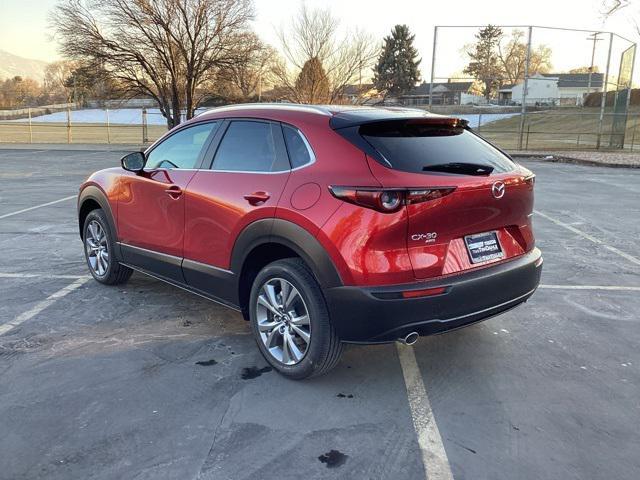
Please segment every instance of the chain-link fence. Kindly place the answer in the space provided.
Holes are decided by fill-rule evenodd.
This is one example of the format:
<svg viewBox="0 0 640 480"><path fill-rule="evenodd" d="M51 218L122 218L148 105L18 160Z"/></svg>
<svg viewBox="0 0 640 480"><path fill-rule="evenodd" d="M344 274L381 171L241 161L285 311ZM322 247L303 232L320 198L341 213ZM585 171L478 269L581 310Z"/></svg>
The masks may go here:
<svg viewBox="0 0 640 480"><path fill-rule="evenodd" d="M79 109L72 110L71 105L64 108L54 108L54 105L35 108L0 112L0 143L61 143L94 144L98 143L129 144L149 144L167 131L167 122L158 109L137 108L103 109L99 108Z"/></svg>
<svg viewBox="0 0 640 480"><path fill-rule="evenodd" d="M432 111L471 117L477 131L505 149L515 150L536 149L638 149L637 123L640 112L640 95L632 94L632 82L636 43L611 32L529 26L436 26L434 32L430 82L425 82L401 98L402 103L423 107Z"/></svg>

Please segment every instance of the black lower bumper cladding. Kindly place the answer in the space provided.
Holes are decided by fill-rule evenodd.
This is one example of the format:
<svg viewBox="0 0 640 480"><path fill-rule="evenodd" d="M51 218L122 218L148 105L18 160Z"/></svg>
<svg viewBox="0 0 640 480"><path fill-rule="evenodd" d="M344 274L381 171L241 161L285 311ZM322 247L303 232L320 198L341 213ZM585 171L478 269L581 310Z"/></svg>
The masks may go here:
<svg viewBox="0 0 640 480"><path fill-rule="evenodd" d="M405 285L366 288L362 287L344 286L327 289L325 293L333 324L342 341L356 343L380 343L393 341L415 331L421 335L433 335L466 326L502 313L526 301L535 291L539 283L542 267L542 257L538 248L511 261L462 274L429 281ZM431 289L439 287L447 287L444 293L438 295L412 298L399 298L402 291Z"/></svg>

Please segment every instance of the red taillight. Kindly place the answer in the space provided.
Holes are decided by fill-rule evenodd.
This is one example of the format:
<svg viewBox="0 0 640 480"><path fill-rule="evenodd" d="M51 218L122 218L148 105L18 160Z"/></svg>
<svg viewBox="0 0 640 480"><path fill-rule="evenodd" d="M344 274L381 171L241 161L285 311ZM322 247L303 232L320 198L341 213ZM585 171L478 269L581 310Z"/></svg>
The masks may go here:
<svg viewBox="0 0 640 480"><path fill-rule="evenodd" d="M406 203L409 204L421 203L427 201L434 200L445 196L453 192L455 190L454 186L449 188L426 189L422 190L408 190L406 193Z"/></svg>
<svg viewBox="0 0 640 480"><path fill-rule="evenodd" d="M417 290L403 291L401 296L404 298L412 298L430 296L439 295L445 293L448 287L436 287L433 288Z"/></svg>
<svg viewBox="0 0 640 480"><path fill-rule="evenodd" d="M353 187L331 186L329 188L334 197L348 202L385 213L392 213L397 211L404 205L419 203L440 198L453 192L455 187L415 189L393 189L358 187Z"/></svg>
<svg viewBox="0 0 640 480"><path fill-rule="evenodd" d="M532 187L535 185L535 175L533 174L530 175L524 178L524 181Z"/></svg>

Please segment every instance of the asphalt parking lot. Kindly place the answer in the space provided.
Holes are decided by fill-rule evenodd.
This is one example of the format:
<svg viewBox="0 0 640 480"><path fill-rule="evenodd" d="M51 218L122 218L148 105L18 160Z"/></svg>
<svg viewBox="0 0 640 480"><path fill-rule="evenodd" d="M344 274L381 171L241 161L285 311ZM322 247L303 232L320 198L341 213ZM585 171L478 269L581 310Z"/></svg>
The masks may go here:
<svg viewBox="0 0 640 480"><path fill-rule="evenodd" d="M153 479L426 478L494 479L640 479L640 246L640 171L522 161L537 174L535 229L545 259L542 286L528 303L497 318L445 335L421 339L413 348L418 369L409 373L396 345L348 348L338 368L324 377L302 382L289 381L268 370L239 314L136 273L124 286L106 287L88 279L77 228L74 198L79 184L92 170L116 165L121 152L22 150L1 149L0 164L0 479L148 478ZM429 452L423 452L414 422L427 434L437 432L448 461L444 472L429 470ZM414 373L422 382L430 410L418 408L404 381Z"/></svg>

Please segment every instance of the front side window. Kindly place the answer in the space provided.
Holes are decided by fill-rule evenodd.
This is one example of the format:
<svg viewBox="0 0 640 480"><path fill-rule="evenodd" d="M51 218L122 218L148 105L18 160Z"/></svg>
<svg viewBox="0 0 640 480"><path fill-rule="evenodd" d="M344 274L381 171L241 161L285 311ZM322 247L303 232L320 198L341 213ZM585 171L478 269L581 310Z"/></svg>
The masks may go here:
<svg viewBox="0 0 640 480"><path fill-rule="evenodd" d="M283 131L287 149L292 168L297 168L310 163L314 160L314 157L310 147L300 131L295 128L285 125L283 125Z"/></svg>
<svg viewBox="0 0 640 480"><path fill-rule="evenodd" d="M192 126L179 131L169 137L154 148L148 156L146 164L146 168L152 169L159 168L169 168L192 169L197 167L199 157L207 140L217 126L219 122L211 122Z"/></svg>
<svg viewBox="0 0 640 480"><path fill-rule="evenodd" d="M277 153L276 142L276 136L279 132L279 125L266 122L237 120L231 122L217 150L213 164L213 169L219 171L256 172L272 172L286 170L289 165L284 165Z"/></svg>

